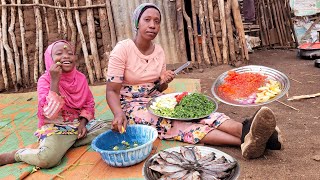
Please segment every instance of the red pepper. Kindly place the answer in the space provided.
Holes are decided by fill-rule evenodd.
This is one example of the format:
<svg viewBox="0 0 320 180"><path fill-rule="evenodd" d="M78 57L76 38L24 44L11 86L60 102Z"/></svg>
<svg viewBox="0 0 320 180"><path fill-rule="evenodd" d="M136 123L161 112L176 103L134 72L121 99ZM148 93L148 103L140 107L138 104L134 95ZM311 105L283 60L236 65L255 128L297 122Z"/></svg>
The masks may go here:
<svg viewBox="0 0 320 180"><path fill-rule="evenodd" d="M183 93L176 95L175 96L177 103L179 103L184 97L188 95L188 92L183 92Z"/></svg>

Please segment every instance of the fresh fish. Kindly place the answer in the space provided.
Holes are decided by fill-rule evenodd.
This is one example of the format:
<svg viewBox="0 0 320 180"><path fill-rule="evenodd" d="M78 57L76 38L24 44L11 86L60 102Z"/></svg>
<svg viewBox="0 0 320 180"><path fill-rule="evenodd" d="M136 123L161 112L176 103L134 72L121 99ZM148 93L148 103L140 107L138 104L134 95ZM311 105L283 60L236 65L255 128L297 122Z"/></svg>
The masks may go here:
<svg viewBox="0 0 320 180"><path fill-rule="evenodd" d="M237 162L230 162L223 156L216 158L216 154L213 152L203 155L201 154L201 150L199 147L181 146L179 152L171 151L173 152L163 151L159 152L149 166L150 170L146 173L152 175L148 177L154 177L155 179L168 180L173 180L171 179L180 180L200 180L223 179L227 178L231 175L232 171L229 171L237 166ZM155 173L154 170L161 174L161 176Z"/></svg>
<svg viewBox="0 0 320 180"><path fill-rule="evenodd" d="M179 158L173 154L165 151L160 151L159 153L160 157L169 163L174 164L180 164L183 162L179 159L181 158Z"/></svg>
<svg viewBox="0 0 320 180"><path fill-rule="evenodd" d="M196 146L195 145L192 149L192 151L193 151L197 161L200 159L201 159L201 154L200 149Z"/></svg>
<svg viewBox="0 0 320 180"><path fill-rule="evenodd" d="M188 147L181 146L180 150L181 152L181 153L185 159L193 163L196 163L197 162L196 157L192 149L186 148Z"/></svg>
<svg viewBox="0 0 320 180"><path fill-rule="evenodd" d="M198 161L199 164L204 164L211 161L215 160L216 157L214 152L212 152L202 157Z"/></svg>
<svg viewBox="0 0 320 180"><path fill-rule="evenodd" d="M189 171L187 170L181 170L183 171L179 171L174 173L170 173L163 175L162 175L160 179L176 179L184 177Z"/></svg>
<svg viewBox="0 0 320 180"><path fill-rule="evenodd" d="M160 164L158 165L153 165L149 166L149 168L160 173L165 174L170 173L174 173L180 171L185 170L185 169L177 165L164 164Z"/></svg>
<svg viewBox="0 0 320 180"><path fill-rule="evenodd" d="M231 163L215 164L214 164L203 166L203 168L208 170L216 172L220 172L227 171L235 167L236 166L236 162L231 162Z"/></svg>
<svg viewBox="0 0 320 180"><path fill-rule="evenodd" d="M201 176L199 172L197 171L193 171L189 173L182 177L182 180L201 180Z"/></svg>
<svg viewBox="0 0 320 180"><path fill-rule="evenodd" d="M223 156L220 157L220 158L210 161L206 162L201 165L206 166L214 164L219 164L228 163L227 159Z"/></svg>
<svg viewBox="0 0 320 180"><path fill-rule="evenodd" d="M171 152L171 153L178 157L184 164L189 164L190 162L183 157L181 153L174 151Z"/></svg>
<svg viewBox="0 0 320 180"><path fill-rule="evenodd" d="M222 179L227 177L231 174L230 173L222 172L216 172L205 169L202 169L200 174L203 175L203 174L208 175L217 179Z"/></svg>
<svg viewBox="0 0 320 180"><path fill-rule="evenodd" d="M219 179L209 174L202 172L204 173L200 173L201 177L202 180L217 180Z"/></svg>
<svg viewBox="0 0 320 180"><path fill-rule="evenodd" d="M166 164L167 162L160 157L156 158L155 161L159 164Z"/></svg>

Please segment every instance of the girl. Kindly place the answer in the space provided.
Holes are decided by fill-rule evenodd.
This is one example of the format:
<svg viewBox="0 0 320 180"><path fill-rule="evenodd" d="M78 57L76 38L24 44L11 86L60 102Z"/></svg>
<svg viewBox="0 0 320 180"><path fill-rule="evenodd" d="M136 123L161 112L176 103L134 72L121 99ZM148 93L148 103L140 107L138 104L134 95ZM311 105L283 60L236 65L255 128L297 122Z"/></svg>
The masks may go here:
<svg viewBox="0 0 320 180"><path fill-rule="evenodd" d="M45 53L45 58L46 72L39 78L37 87L38 97L38 129L35 134L39 139L39 147L36 149L23 148L12 152L0 155L0 165L22 161L43 168L49 168L57 165L70 147L76 147L90 143L97 135L109 129L109 127L106 122L94 120L94 99L88 85L85 75L78 71L75 67L76 60L72 46L66 41L61 40L53 43L48 47Z"/></svg>
<svg viewBox="0 0 320 180"><path fill-rule="evenodd" d="M197 122L188 122L171 120L157 117L148 112L146 108L146 104L151 98L162 95L162 91L166 89L175 76L173 71L166 70L165 54L162 48L158 45L152 42L159 32L161 20L161 14L159 8L155 5L151 3L144 3L137 7L133 15L133 24L135 35L133 39L127 39L119 42L113 50L110 55L107 76L108 74L106 94L107 101L114 115L112 127L116 131L122 131L122 127L126 128L127 123L132 124L136 123L154 126L159 131L159 138L169 140L176 140L194 144L199 143L204 143L212 145L232 145L241 146L242 154L245 158L255 158L259 157L264 153L266 146L271 149L280 149L281 144L278 140L277 130L275 132L276 122L273 112L268 107L262 107L254 116L251 120L240 123L231 119L223 113L214 112L208 117ZM155 91L148 96L148 91L153 87L156 80L160 80L161 86ZM273 134L273 138L269 139Z"/></svg>

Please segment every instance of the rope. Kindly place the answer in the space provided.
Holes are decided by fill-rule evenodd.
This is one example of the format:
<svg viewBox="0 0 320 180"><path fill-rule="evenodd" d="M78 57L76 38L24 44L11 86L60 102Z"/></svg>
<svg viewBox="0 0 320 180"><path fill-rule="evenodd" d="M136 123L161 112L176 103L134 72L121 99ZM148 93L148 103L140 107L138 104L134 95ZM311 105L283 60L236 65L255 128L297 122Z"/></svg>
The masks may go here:
<svg viewBox="0 0 320 180"><path fill-rule="evenodd" d="M44 4L18 4L20 5L16 4L10 4L0 5L0 7L33 7L35 6L44 7L57 9L72 10L86 9L91 8L106 8L106 4L104 3L105 4L94 5L86 6L70 7L62 7L50 5Z"/></svg>

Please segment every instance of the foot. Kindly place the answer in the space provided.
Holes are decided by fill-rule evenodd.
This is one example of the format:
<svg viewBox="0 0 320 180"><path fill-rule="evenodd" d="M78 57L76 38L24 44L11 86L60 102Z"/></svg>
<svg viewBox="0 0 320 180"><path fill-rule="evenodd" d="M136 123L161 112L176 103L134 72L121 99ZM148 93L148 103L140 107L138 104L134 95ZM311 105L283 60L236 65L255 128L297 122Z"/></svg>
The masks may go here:
<svg viewBox="0 0 320 180"><path fill-rule="evenodd" d="M244 143L241 144L241 148L243 157L248 159L257 158L261 156L264 153L268 140L275 130L276 124L275 117L271 109L270 109L266 107L262 107L255 115L252 122L249 132L245 137L244 139Z"/></svg>
<svg viewBox="0 0 320 180"><path fill-rule="evenodd" d="M15 153L18 151L17 150L7 153L0 154L0 166L4 165L9 164L15 163L16 161L14 157L15 157Z"/></svg>
<svg viewBox="0 0 320 180"><path fill-rule="evenodd" d="M280 130L276 125L275 130L269 139L266 145L266 149L273 150L280 150L284 148L283 145L283 141L284 141Z"/></svg>

